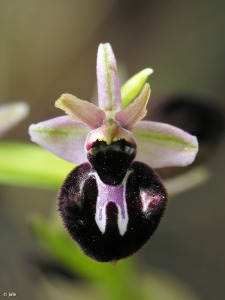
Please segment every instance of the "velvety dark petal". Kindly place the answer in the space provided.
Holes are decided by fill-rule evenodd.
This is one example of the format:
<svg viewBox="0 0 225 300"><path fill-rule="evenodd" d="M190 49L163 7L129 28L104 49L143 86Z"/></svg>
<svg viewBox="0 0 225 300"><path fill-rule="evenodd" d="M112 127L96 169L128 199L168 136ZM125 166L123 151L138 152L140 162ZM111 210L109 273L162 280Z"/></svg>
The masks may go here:
<svg viewBox="0 0 225 300"><path fill-rule="evenodd" d="M99 177L89 163L81 164L70 173L63 184L59 196L59 210L65 226L71 236L80 246L84 253L96 260L101 262L116 261L131 255L141 248L147 242L158 226L166 206L167 198L167 193L158 176L151 168L144 164L139 162L133 162L124 179L121 185L117 185L118 191L122 188L126 205L122 205L119 197L119 193L115 191L113 193L107 191L107 184L104 188L99 188ZM97 221L100 202L97 203L97 198L104 201L107 198L105 209L106 222L104 231ZM124 221L127 217L127 221L121 226L120 214L124 216ZM128 213L119 212L122 207ZM111 193L112 199L106 197Z"/></svg>

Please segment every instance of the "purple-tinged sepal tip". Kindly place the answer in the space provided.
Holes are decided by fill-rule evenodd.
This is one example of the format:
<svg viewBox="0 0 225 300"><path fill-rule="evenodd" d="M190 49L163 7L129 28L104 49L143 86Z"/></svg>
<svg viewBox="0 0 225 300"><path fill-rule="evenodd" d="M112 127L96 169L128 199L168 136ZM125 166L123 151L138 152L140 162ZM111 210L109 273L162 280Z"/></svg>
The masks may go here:
<svg viewBox="0 0 225 300"><path fill-rule="evenodd" d="M97 79L98 97L99 107L107 111L117 111L121 109L122 105L121 98L120 85L118 73L116 60L112 49L109 43L100 44L98 49L97 58Z"/></svg>

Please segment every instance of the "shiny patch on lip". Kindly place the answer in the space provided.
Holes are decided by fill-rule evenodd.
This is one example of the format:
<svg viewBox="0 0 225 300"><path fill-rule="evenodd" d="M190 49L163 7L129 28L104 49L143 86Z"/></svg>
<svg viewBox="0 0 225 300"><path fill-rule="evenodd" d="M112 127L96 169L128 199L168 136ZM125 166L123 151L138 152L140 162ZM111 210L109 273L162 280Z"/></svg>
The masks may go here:
<svg viewBox="0 0 225 300"><path fill-rule="evenodd" d="M96 205L96 209L95 220L98 227L100 231L104 234L106 230L107 216L106 210L109 203L112 202L116 205L117 209L117 223L120 235L122 236L126 233L127 229L127 225L129 220L127 209L126 198L126 185L128 177L132 171L128 171L121 184L116 186L110 186L103 183L96 172L92 174L96 178L98 189L98 195Z"/></svg>
<svg viewBox="0 0 225 300"><path fill-rule="evenodd" d="M121 147L121 146L115 143L109 146L107 144L107 146L103 144L99 144L99 146L97 147L90 148L89 153L94 156L98 154L99 152L103 152L107 150L106 149L109 151L110 150L117 152L120 152L125 153L129 155L132 155L133 151L134 153L134 148L127 146L125 146L123 150Z"/></svg>

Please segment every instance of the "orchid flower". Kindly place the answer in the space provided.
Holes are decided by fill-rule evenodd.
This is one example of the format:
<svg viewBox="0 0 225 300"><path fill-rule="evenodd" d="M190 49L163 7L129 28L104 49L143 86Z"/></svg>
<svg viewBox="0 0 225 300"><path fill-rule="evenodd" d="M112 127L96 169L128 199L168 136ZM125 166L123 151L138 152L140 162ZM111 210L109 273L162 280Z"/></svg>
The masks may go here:
<svg viewBox="0 0 225 300"><path fill-rule="evenodd" d="M60 214L64 224L69 233L87 255L98 261L114 261L129 256L141 248L148 240L157 228L165 209L167 201L167 193L161 180L158 175L152 168L158 168L170 166L185 166L192 163L198 150L198 143L195 137L180 129L170 125L151 121L140 121L145 117L147 103L150 96L150 85L145 83L139 95L128 105L122 105L121 92L116 61L110 44L106 43L99 46L97 57L97 67L98 107L89 102L79 99L71 94L64 94L56 101L55 106L63 110L67 115L31 125L29 131L32 140L67 161L79 164L66 178L59 193L58 200Z"/></svg>
<svg viewBox="0 0 225 300"><path fill-rule="evenodd" d="M16 103L5 104L1 104L0 107L0 137L4 135L5 133L18 124L21 120L27 116L29 109L27 104L23 102L14 102Z"/></svg>

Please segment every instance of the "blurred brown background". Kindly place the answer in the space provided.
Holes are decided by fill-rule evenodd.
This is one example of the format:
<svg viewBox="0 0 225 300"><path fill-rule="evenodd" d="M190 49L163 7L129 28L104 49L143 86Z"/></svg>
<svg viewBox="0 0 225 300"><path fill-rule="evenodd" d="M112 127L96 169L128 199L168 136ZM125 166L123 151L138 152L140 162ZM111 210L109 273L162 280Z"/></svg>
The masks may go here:
<svg viewBox="0 0 225 300"><path fill-rule="evenodd" d="M203 97L213 105L224 108L225 48L225 2L217 0L213 1L203 0L198 1L106 0L72 0L56 1L19 0L15 1L1 0L0 8L0 103L23 100L30 104L31 111L29 117L6 136L5 139L29 141L27 131L28 125L62 114L54 106L54 102L62 93L67 92L74 94L82 99L92 99L96 82L95 68L97 47L100 42L110 42L118 60L128 77L146 67L152 67L155 72L150 79L153 96L159 94L187 93ZM212 178L208 183L178 196L171 201L160 228L157 233L143 250L139 252L138 258L143 265L158 267L173 274L192 288L205 300L224 299L225 295L224 281L225 277L225 241L224 237L225 225L224 157L225 145L224 140L204 164L211 170ZM55 202L56 193L42 190L1 186L0 191L1 258L0 263L0 291L15 291L18 299L50 299L37 288L35 273L29 274L29 263L37 256L43 256L42 251L27 227L27 219L31 213L38 213L47 216Z"/></svg>

